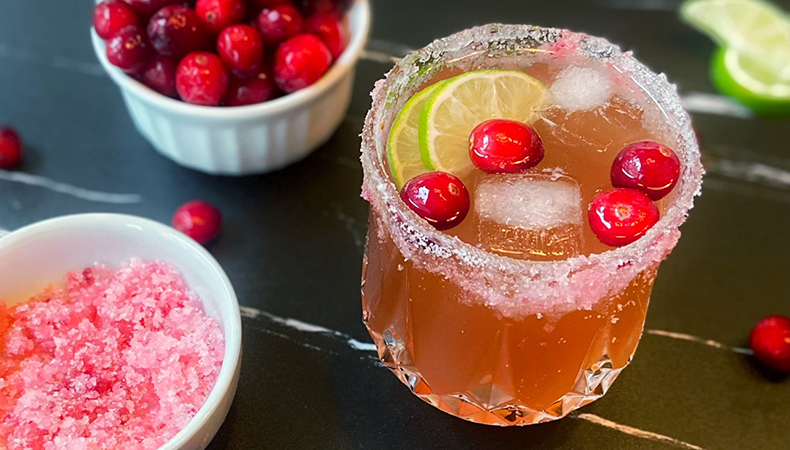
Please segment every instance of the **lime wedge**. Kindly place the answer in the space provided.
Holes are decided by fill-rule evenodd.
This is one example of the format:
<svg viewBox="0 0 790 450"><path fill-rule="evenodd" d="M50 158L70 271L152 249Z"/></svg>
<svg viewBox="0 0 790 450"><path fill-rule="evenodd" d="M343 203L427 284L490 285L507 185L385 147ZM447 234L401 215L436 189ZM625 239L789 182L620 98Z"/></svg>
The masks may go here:
<svg viewBox="0 0 790 450"><path fill-rule="evenodd" d="M779 113L790 108L790 16L769 3L759 0L690 0L681 7L681 17L690 24L710 36L722 46L713 59L711 69L714 83L721 92L735 98L760 113L768 114Z"/></svg>
<svg viewBox="0 0 790 450"><path fill-rule="evenodd" d="M469 156L469 137L472 130L481 122L491 119L507 119L531 123L537 118L547 89L539 80L522 72L506 70L483 70L464 73L445 81L425 102L419 122L419 148L423 164L430 170L439 170L451 173L462 178L474 168Z"/></svg>
<svg viewBox="0 0 790 450"><path fill-rule="evenodd" d="M779 9L770 3L760 0L690 0L683 4L680 11L681 17L690 24L713 38L721 45L741 51L753 52L762 48L767 51L773 51L783 46L787 48L790 44L790 19Z"/></svg>
<svg viewBox="0 0 790 450"><path fill-rule="evenodd" d="M714 55L711 66L711 76L714 84L720 92L738 100L761 115L790 115L790 83L777 79L774 72L764 67L759 60L753 59L739 53L733 49L720 48Z"/></svg>
<svg viewBox="0 0 790 450"><path fill-rule="evenodd" d="M399 190L406 182L415 176L428 171L421 161L418 142L418 129L421 111L426 100L443 82L439 82L424 88L407 101L396 118L390 131L387 144L387 153L390 170L394 181Z"/></svg>

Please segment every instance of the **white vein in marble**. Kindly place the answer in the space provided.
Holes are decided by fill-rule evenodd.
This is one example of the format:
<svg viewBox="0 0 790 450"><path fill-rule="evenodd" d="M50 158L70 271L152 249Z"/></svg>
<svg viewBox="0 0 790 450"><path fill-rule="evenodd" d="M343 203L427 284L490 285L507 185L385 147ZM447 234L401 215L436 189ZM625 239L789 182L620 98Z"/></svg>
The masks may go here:
<svg viewBox="0 0 790 450"><path fill-rule="evenodd" d="M363 351L376 351L376 347L373 343L363 342L355 339L349 335L317 325L312 324L295 319L282 317L250 307L240 306L241 316L250 319L257 319L264 317L274 322L301 332L310 333L317 333L331 336L344 341L353 349Z"/></svg>
<svg viewBox="0 0 790 450"><path fill-rule="evenodd" d="M680 333L661 330L655 330L649 329L644 332L651 335L652 335L687 341L696 343L719 349L726 350L747 355L753 355L753 351L747 348L735 347L726 345L713 340L704 339L684 333Z"/></svg>
<svg viewBox="0 0 790 450"><path fill-rule="evenodd" d="M689 450L706 450L699 446L682 441L671 437L625 425L609 420L593 414L586 413L582 413L569 416L574 418L583 420L636 437L653 441L672 445L681 448Z"/></svg>
<svg viewBox="0 0 790 450"><path fill-rule="evenodd" d="M12 182L44 188L51 191L67 195L87 201L103 203L118 204L129 204L140 203L143 199L141 195L135 194L128 194L110 193L91 190L60 182L41 176L34 175L22 172L8 171L0 169L0 180Z"/></svg>
<svg viewBox="0 0 790 450"><path fill-rule="evenodd" d="M64 56L57 55L49 57L38 52L31 51L23 48L13 47L0 43L0 58L5 58L47 66L58 69L91 76L105 76L105 71L101 65L97 63L87 62Z"/></svg>

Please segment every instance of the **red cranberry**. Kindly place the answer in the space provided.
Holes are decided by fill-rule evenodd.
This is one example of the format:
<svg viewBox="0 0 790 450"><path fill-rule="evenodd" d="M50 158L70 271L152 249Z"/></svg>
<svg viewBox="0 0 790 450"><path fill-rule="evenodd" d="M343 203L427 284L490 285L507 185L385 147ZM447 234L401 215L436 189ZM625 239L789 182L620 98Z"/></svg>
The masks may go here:
<svg viewBox="0 0 790 450"><path fill-rule="evenodd" d="M305 24L305 31L318 37L327 45L334 59L337 59L344 51L346 43L345 29L336 15L324 13L320 13L306 19Z"/></svg>
<svg viewBox="0 0 790 450"><path fill-rule="evenodd" d="M328 0L296 0L297 7L300 9L305 16L310 16L318 14L331 14L339 17L341 13L341 9L338 5L338 1Z"/></svg>
<svg viewBox="0 0 790 450"><path fill-rule="evenodd" d="M163 95L170 97L176 97L177 93L175 80L176 74L177 63L174 59L156 54L145 66L141 71L142 81L148 87Z"/></svg>
<svg viewBox="0 0 790 450"><path fill-rule="evenodd" d="M160 10L150 19L147 30L148 35L154 48L162 55L179 58L189 53L209 49L211 45L211 36L204 26L195 12L188 8L180 5L171 5Z"/></svg>
<svg viewBox="0 0 790 450"><path fill-rule="evenodd" d="M271 8L282 5L287 4L292 4L292 0L248 0L254 7L263 8Z"/></svg>
<svg viewBox="0 0 790 450"><path fill-rule="evenodd" d="M165 6L176 4L183 3L183 0L123 0L132 6L138 13L141 17L146 18L150 17Z"/></svg>
<svg viewBox="0 0 790 450"><path fill-rule="evenodd" d="M331 54L325 44L315 36L306 34L296 36L281 44L275 56L274 74L277 85L286 93L291 93L304 88L314 83L324 75L331 65L332 59Z"/></svg>
<svg viewBox="0 0 790 450"><path fill-rule="evenodd" d="M196 52L188 55L179 64L176 75L176 87L181 99L188 103L207 106L218 106L225 95L229 79L227 72L221 60L217 55L206 52Z"/></svg>
<svg viewBox="0 0 790 450"><path fill-rule="evenodd" d="M175 229L185 234L199 243L204 245L216 239L220 232L222 219L221 212L215 207L209 203L202 201L190 201L181 206L175 213L172 220L172 224Z"/></svg>
<svg viewBox="0 0 790 450"><path fill-rule="evenodd" d="M9 127L0 127L0 169L8 169L18 164L22 155L22 142L15 130Z"/></svg>
<svg viewBox="0 0 790 450"><path fill-rule="evenodd" d="M763 363L777 371L790 373L790 318L783 316L769 316L758 322L752 330L750 337L750 346L754 352L756 358Z"/></svg>
<svg viewBox="0 0 790 450"><path fill-rule="evenodd" d="M257 25L264 42L268 45L274 45L284 41L296 35L301 32L303 23L303 17L296 8L289 4L285 4L269 9L263 9L259 15L257 21Z"/></svg>
<svg viewBox="0 0 790 450"><path fill-rule="evenodd" d="M666 196L675 187L680 175L680 161L676 153L668 147L653 141L643 141L630 144L619 153L612 164L611 173L612 186L618 187L638 189L646 194L653 200L658 200Z"/></svg>
<svg viewBox="0 0 790 450"><path fill-rule="evenodd" d="M223 30L218 37L217 47L218 53L227 67L231 70L244 74L249 73L253 73L259 69L263 61L264 49L263 43L259 33L254 27L247 25L233 25Z"/></svg>
<svg viewBox="0 0 790 450"><path fill-rule="evenodd" d="M484 171L491 173L510 173L524 171L539 164L544 158L544 148L541 140L536 131L528 125L516 121L500 119L493 119L481 123L471 132L469 140L469 154L474 165Z"/></svg>
<svg viewBox="0 0 790 450"><path fill-rule="evenodd" d="M245 0L198 0L196 4L195 11L209 30L214 33L218 33L228 26L242 22L245 16Z"/></svg>
<svg viewBox="0 0 790 450"><path fill-rule="evenodd" d="M413 211L426 220L438 230L444 230L449 229L461 223L469 212L470 206L470 195L463 182L454 175L444 172L431 172L414 177L405 184L400 193L401 198Z"/></svg>
<svg viewBox="0 0 790 450"><path fill-rule="evenodd" d="M233 77L230 82L226 104L229 106L241 106L261 103L272 99L276 97L278 92L276 85L272 77L265 72L261 72L257 76L250 78L243 78Z"/></svg>
<svg viewBox="0 0 790 450"><path fill-rule="evenodd" d="M106 0L97 5L93 14L93 22L96 32L101 38L106 40L112 38L122 30L128 27L139 27L140 22L136 12L130 5L120 0Z"/></svg>
<svg viewBox="0 0 790 450"><path fill-rule="evenodd" d="M144 32L137 28L127 28L119 33L108 41L106 47L106 55L110 63L118 67L125 72L131 74L137 73L146 63L152 55L152 51Z"/></svg>
<svg viewBox="0 0 790 450"><path fill-rule="evenodd" d="M659 219L660 214L658 209L646 194L633 189L620 188L597 194L591 202L588 213L588 220L593 231L600 241L609 246L618 247L626 245L635 241L645 234Z"/></svg>

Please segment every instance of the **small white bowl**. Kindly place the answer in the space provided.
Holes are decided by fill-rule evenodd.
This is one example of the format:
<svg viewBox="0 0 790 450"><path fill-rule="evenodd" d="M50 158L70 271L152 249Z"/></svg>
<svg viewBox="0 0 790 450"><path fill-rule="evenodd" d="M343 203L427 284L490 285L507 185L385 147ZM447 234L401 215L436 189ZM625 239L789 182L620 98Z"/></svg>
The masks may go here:
<svg viewBox="0 0 790 450"><path fill-rule="evenodd" d="M346 49L329 70L318 82L302 90L265 103L239 107L208 107L189 104L163 96L123 73L106 59L105 43L91 30L94 49L101 64L119 87L133 121L139 130L159 152L181 165L211 174L238 175L261 173L281 168L303 158L329 139L340 124L350 103L356 64L368 38L371 14L368 0L355 0L347 14L347 21L350 31L350 40Z"/></svg>
<svg viewBox="0 0 790 450"><path fill-rule="evenodd" d="M216 261L203 247L181 233L165 225L138 217L114 214L82 214L51 219L25 227L0 238L0 298L13 303L23 301L49 284L61 282L66 272L83 269L99 262L113 268L134 257L145 261L162 260L180 270L187 284L202 300L207 314L217 320L222 328L225 341L224 359L216 382L204 404L184 428L162 446L159 450L203 450L217 432L227 415L236 391L240 367L241 339L241 320L236 295L225 273Z"/></svg>

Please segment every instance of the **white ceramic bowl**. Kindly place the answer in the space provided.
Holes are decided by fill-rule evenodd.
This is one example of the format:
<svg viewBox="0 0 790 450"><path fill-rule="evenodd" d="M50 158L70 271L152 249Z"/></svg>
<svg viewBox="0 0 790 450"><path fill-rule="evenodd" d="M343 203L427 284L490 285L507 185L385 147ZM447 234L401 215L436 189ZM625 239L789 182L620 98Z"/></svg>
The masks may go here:
<svg viewBox="0 0 790 450"><path fill-rule="evenodd" d="M223 329L225 344L224 358L217 381L205 402L191 421L159 450L202 450L207 446L225 419L235 394L239 375L241 344L241 320L236 295L225 273L212 256L199 244L172 228L146 219L116 214L84 214L51 219L31 225L0 238L0 297L12 303L26 300L46 285L59 282L67 272L84 268L98 262L113 268L134 257L144 260L162 260L179 269L188 285L202 299L206 313L217 320Z"/></svg>
<svg viewBox="0 0 790 450"><path fill-rule="evenodd" d="M356 64L368 38L371 12L368 0L355 0L347 14L351 37L346 49L329 70L319 81L305 89L265 103L239 107L209 107L192 105L160 95L122 72L107 61L104 42L91 30L93 45L100 62L119 87L133 121L139 130L158 151L181 165L212 174L241 175L266 172L280 168L303 158L330 138L341 122L350 102Z"/></svg>

